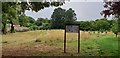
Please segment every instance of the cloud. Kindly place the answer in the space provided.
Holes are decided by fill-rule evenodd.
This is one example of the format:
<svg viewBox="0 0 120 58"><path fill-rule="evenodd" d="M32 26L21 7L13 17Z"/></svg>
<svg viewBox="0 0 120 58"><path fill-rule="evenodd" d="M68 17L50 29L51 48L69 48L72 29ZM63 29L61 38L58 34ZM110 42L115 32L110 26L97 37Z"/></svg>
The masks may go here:
<svg viewBox="0 0 120 58"><path fill-rule="evenodd" d="M98 19L104 17L100 15L100 13L103 9L103 3L101 2L71 2L70 3L66 3L61 7L65 9L73 8L71 9L75 10L76 15L78 20L93 20ZM40 10L40 11L36 13L37 12L27 11L24 13L28 16L31 16L36 19L38 18L42 18L40 17L45 18L50 18L55 8L56 7L48 7L50 8L46 8L42 10Z"/></svg>

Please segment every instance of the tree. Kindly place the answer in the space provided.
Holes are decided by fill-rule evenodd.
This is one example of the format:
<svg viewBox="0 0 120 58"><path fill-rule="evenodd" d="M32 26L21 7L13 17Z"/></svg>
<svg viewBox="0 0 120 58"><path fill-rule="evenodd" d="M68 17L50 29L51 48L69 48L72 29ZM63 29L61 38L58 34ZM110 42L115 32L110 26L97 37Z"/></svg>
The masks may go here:
<svg viewBox="0 0 120 58"><path fill-rule="evenodd" d="M29 27L35 25L35 19L29 16L27 16L28 22L26 27Z"/></svg>
<svg viewBox="0 0 120 58"><path fill-rule="evenodd" d="M44 18L38 18L36 22L37 27L38 26L42 26L42 21L43 23Z"/></svg>
<svg viewBox="0 0 120 58"><path fill-rule="evenodd" d="M66 11L65 16L65 24L74 24L76 20L77 20L76 15L74 10L71 9L73 8L70 8Z"/></svg>
<svg viewBox="0 0 120 58"><path fill-rule="evenodd" d="M35 19L31 17L28 16L29 23L34 24L35 23Z"/></svg>
<svg viewBox="0 0 120 58"><path fill-rule="evenodd" d="M82 21L78 22L80 23L80 29L84 31L87 31L91 29L91 23L88 21Z"/></svg>
<svg viewBox="0 0 120 58"><path fill-rule="evenodd" d="M115 18L117 18L117 22L116 23L117 23L117 26L113 26L113 29L115 29L117 31L117 33L120 32L120 7L119 6L120 6L120 1L119 0L117 2L113 2L113 1L108 1L109 0L105 1L104 8L106 8L106 10L104 10L100 13L105 16L104 17L107 17L108 16L109 17L110 15L114 15ZM114 31L113 31L114 32ZM116 33L116 32L115 33Z"/></svg>
<svg viewBox="0 0 120 58"><path fill-rule="evenodd" d="M92 31L96 31L97 30L96 26L96 22L94 21L90 21L91 25L90 23L90 30Z"/></svg>
<svg viewBox="0 0 120 58"><path fill-rule="evenodd" d="M60 8L56 8L53 13L51 17L51 28L54 29L63 29L65 26L65 24L74 24L76 20L77 20L76 15L74 11L74 10L71 9L71 8L68 10L67 10Z"/></svg>
<svg viewBox="0 0 120 58"><path fill-rule="evenodd" d="M15 32L14 31L14 26L13 25L18 23L17 20L18 22L17 18L18 20L18 15L20 10L19 8L20 6L16 4L18 3L13 2L9 2L5 3L7 2L2 2L2 8L3 6L2 11L2 16L3 18L2 23L4 28L2 29L4 30L3 33L4 35L6 32L6 27L7 19L11 25L11 33ZM8 11L8 9L9 9L9 10Z"/></svg>
<svg viewBox="0 0 120 58"><path fill-rule="evenodd" d="M3 13L5 14L2 14L2 16L4 20L2 20L2 28L3 26L2 30L3 34L6 34L6 26L7 18L7 14Z"/></svg>
<svg viewBox="0 0 120 58"><path fill-rule="evenodd" d="M3 34L7 33L6 32L6 21L9 20L10 20L11 26L11 33L13 33L14 28L13 24L14 26L14 21L16 22L19 20L17 20L19 15L24 14L25 10L30 10L30 9L37 12L40 10L46 8L44 7L49 7L50 5L53 6L60 6L64 4L64 2L2 2L2 14L3 20L2 18L3 30Z"/></svg>
<svg viewBox="0 0 120 58"><path fill-rule="evenodd" d="M118 27L117 23L114 23L112 29L112 30L116 36L117 38L118 32Z"/></svg>
<svg viewBox="0 0 120 58"><path fill-rule="evenodd" d="M27 26L28 22L29 22L29 18L27 16L23 15L22 14L19 18L19 25L22 26Z"/></svg>
<svg viewBox="0 0 120 58"><path fill-rule="evenodd" d="M97 31L102 31L100 32L106 31L110 29L110 25L108 21L106 20L108 19L99 19L101 20L96 20L96 27Z"/></svg>
<svg viewBox="0 0 120 58"><path fill-rule="evenodd" d="M43 23L50 23L50 20L47 18L46 17L43 21Z"/></svg>
<svg viewBox="0 0 120 58"><path fill-rule="evenodd" d="M52 1L48 2L40 0L42 1L40 2L22 2L20 3L22 8L22 11L24 14L25 10L30 10L30 9L36 12L37 12L42 9L47 8L45 7L56 6L54 7L60 6L64 4L64 1L58 2Z"/></svg>
<svg viewBox="0 0 120 58"><path fill-rule="evenodd" d="M2 20L3 28L2 27L3 34L6 34L6 24L8 17L8 13L7 15L8 10L7 9L9 8L7 3L2 3L2 7L5 7L3 8L2 9L2 18L3 16Z"/></svg>
<svg viewBox="0 0 120 58"><path fill-rule="evenodd" d="M51 17L51 28L54 29L54 28L57 29L63 28L65 17L64 13L65 15L65 10L61 8L56 8L53 13Z"/></svg>

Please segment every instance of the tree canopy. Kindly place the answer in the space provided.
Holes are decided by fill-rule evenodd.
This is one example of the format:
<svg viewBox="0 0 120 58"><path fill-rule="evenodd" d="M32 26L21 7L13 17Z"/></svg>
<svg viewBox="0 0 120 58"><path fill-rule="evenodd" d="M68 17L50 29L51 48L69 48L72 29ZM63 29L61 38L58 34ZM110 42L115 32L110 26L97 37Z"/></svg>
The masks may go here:
<svg viewBox="0 0 120 58"><path fill-rule="evenodd" d="M104 8L106 9L101 12L102 15L104 15L104 17L107 17L108 16L109 17L110 15L113 15L115 19L116 18L117 21L115 22L115 25L113 26L113 29L117 30L115 31L115 32L113 31L117 35L118 32L120 32L120 1L119 0L117 2L114 2L114 1L109 1L108 0L104 2ZM117 31L117 32L116 31Z"/></svg>
<svg viewBox="0 0 120 58"><path fill-rule="evenodd" d="M67 10L60 8L56 8L53 13L51 17L51 28L56 29L63 29L66 23L67 24L74 24L77 19L76 16L74 9L73 11L72 8L70 8Z"/></svg>

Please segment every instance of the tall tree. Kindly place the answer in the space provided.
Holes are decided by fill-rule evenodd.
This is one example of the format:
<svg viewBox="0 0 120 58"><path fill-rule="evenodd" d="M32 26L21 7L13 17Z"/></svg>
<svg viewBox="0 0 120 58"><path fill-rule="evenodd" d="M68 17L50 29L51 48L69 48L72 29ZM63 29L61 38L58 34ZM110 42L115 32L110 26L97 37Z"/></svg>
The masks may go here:
<svg viewBox="0 0 120 58"><path fill-rule="evenodd" d="M13 2L9 2L5 3L7 2L2 2L2 8L3 6L2 10L2 14L3 20L2 21L4 28L3 27L4 32L2 33L6 33L6 24L7 20L11 22L9 22L11 25L11 33L13 33L14 29L13 24L17 24L18 22L17 21L18 17L17 13L18 14L20 10L19 7L20 7L17 3Z"/></svg>
<svg viewBox="0 0 120 58"><path fill-rule="evenodd" d="M105 16L104 17L107 17L107 16L109 17L110 15L113 15L115 18L117 18L117 22L116 22L117 24L116 28L114 27L118 31L117 33L120 32L120 1L119 0L117 0L117 2L109 1L107 0L105 1L104 8L107 8L100 13ZM116 28L117 28L117 29Z"/></svg>
<svg viewBox="0 0 120 58"><path fill-rule="evenodd" d="M65 16L65 20L66 18L65 23L66 24L74 24L77 19L76 16L74 9L73 11L72 8L70 8L66 11Z"/></svg>
<svg viewBox="0 0 120 58"><path fill-rule="evenodd" d="M63 28L65 17L65 10L61 8L56 8L53 13L51 17L52 18L51 21L51 28L55 28L58 29Z"/></svg>
<svg viewBox="0 0 120 58"><path fill-rule="evenodd" d="M55 29L53 28L58 29L63 29L66 23L67 24L75 24L73 23L77 20L76 15L74 11L74 10L71 9L71 8L68 10L67 10L60 8L56 8L53 13L51 17L51 28Z"/></svg>

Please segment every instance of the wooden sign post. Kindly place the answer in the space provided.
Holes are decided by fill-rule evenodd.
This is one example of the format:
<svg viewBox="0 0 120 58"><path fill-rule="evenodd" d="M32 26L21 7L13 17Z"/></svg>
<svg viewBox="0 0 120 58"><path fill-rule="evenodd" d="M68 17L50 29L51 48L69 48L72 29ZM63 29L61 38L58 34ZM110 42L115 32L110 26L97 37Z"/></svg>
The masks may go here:
<svg viewBox="0 0 120 58"><path fill-rule="evenodd" d="M78 24L72 24L70 25L66 25L65 27L64 40L64 53L66 53L66 32L71 33L78 33L78 54L80 51L80 25Z"/></svg>

